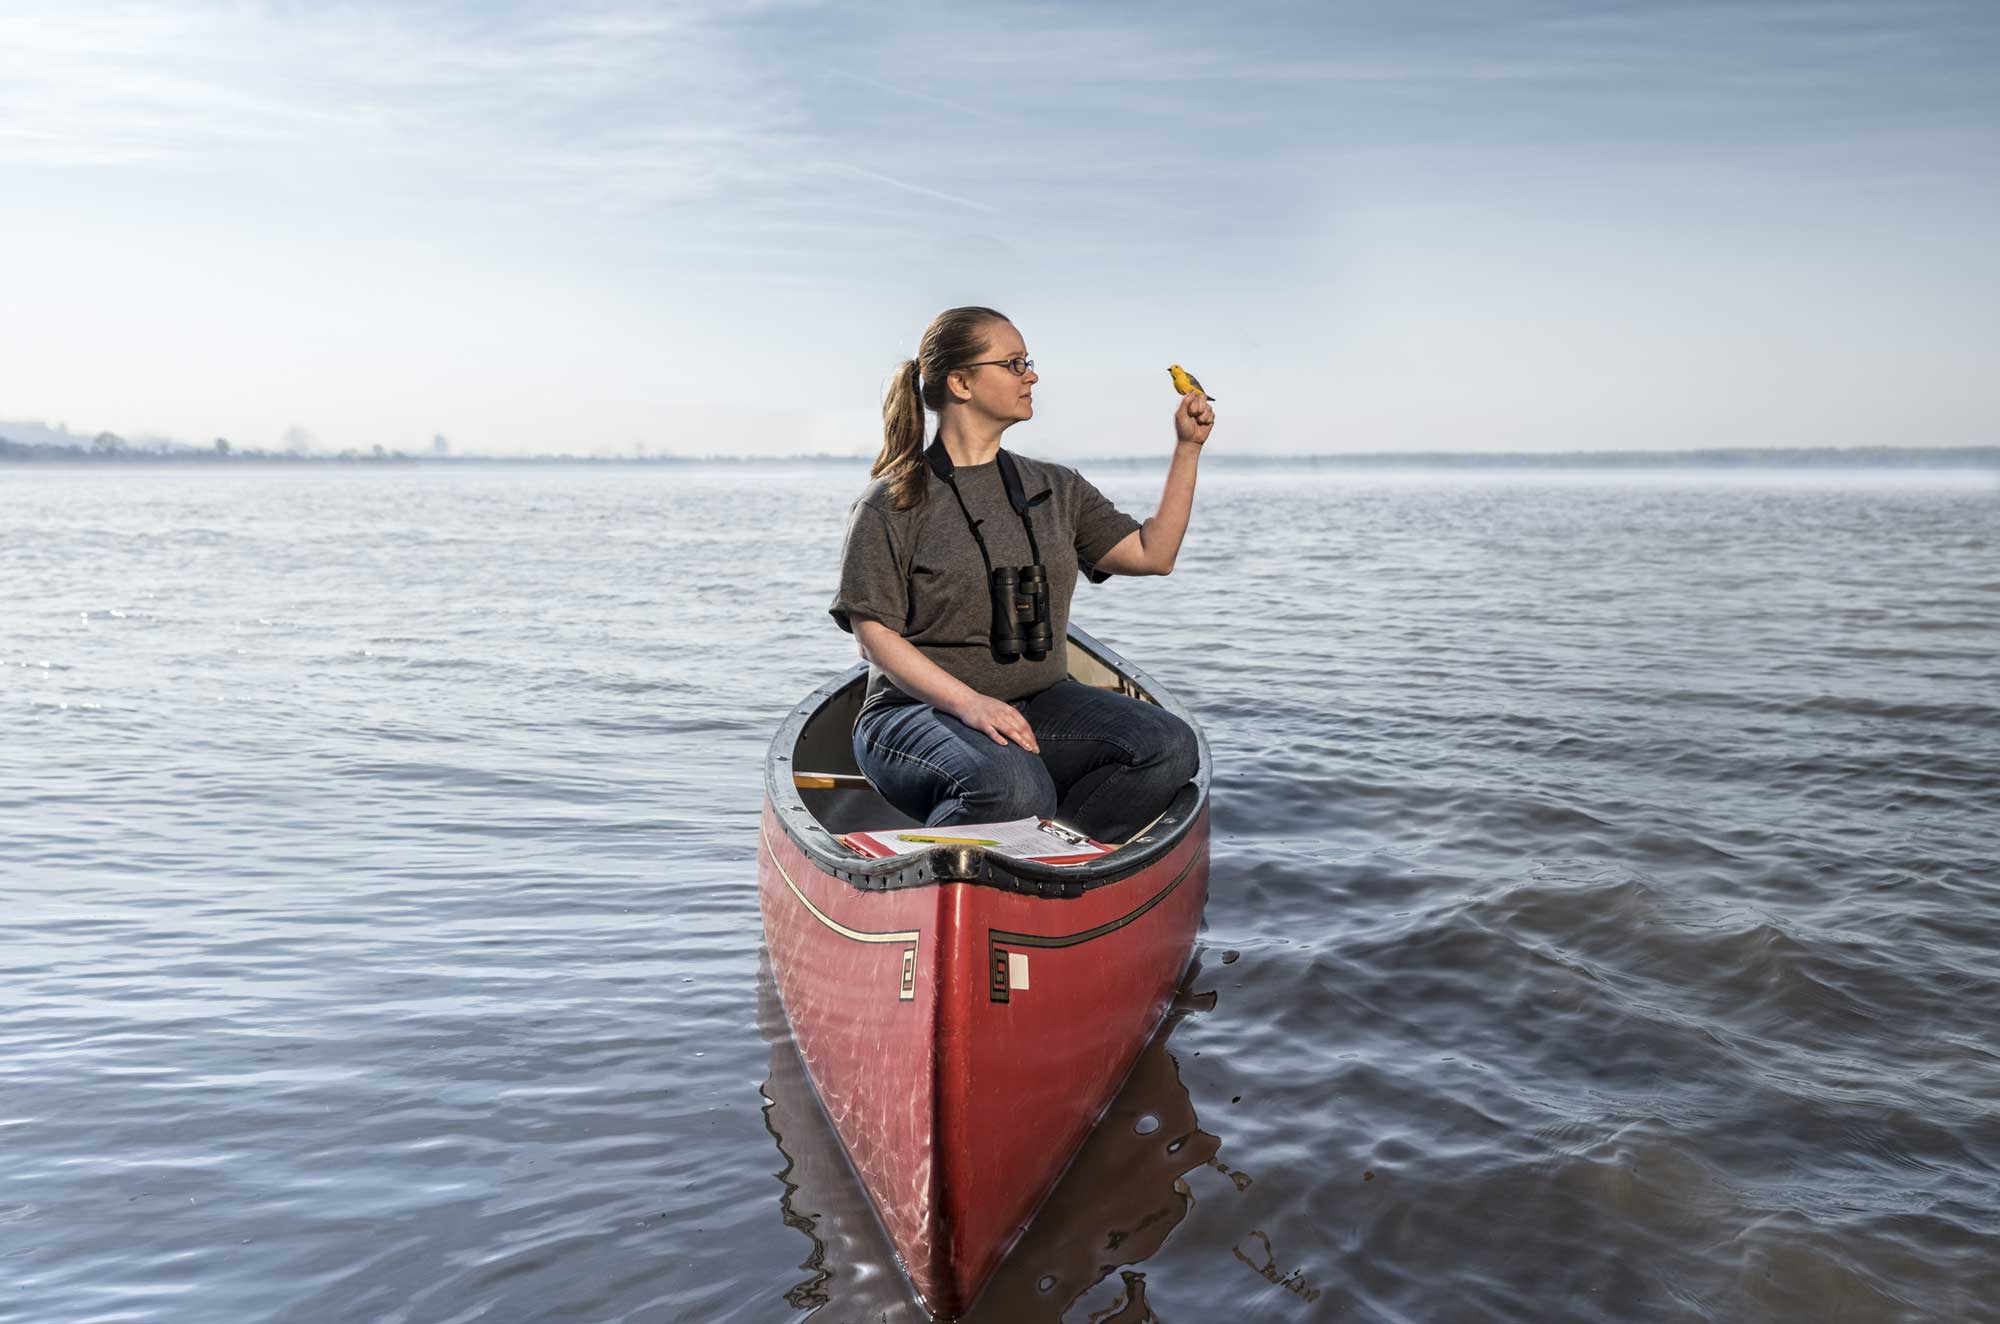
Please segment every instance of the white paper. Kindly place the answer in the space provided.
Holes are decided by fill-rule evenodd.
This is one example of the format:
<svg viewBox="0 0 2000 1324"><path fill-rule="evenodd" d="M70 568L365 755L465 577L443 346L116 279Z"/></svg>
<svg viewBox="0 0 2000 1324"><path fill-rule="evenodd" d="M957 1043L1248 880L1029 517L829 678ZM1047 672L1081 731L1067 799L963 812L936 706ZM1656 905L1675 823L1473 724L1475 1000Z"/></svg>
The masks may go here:
<svg viewBox="0 0 2000 1324"><path fill-rule="evenodd" d="M977 845L1002 856L1027 859L1052 856L1097 855L1105 853L1086 839L1079 842L1046 829L1036 817L1001 822L870 831L870 835L899 854L927 850L939 845L964 844Z"/></svg>

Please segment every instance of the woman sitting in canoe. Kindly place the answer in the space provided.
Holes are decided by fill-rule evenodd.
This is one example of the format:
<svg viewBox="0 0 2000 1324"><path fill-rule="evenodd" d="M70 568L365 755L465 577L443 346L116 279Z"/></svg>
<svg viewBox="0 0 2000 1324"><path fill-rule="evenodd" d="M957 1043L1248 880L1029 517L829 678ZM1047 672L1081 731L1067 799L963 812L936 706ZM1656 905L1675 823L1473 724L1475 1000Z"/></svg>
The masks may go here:
<svg viewBox="0 0 2000 1324"><path fill-rule="evenodd" d="M884 442L869 484L851 508L832 616L854 636L871 669L867 693L852 734L856 762L895 808L931 826L1049 816L1105 842L1121 843L1152 821L1198 768L1198 741L1188 725L1158 706L1072 680L1066 669L1066 629L1076 576L1170 574L1188 522L1199 453L1214 423L1213 407L1198 389L1183 395L1173 415L1176 443L1159 509L1143 524L1120 511L1072 469L1001 450L1004 430L1032 417L1033 365L1019 330L992 308L964 307L940 313L922 335L917 358L902 364L884 404ZM939 415L936 440L925 446L925 410Z"/></svg>

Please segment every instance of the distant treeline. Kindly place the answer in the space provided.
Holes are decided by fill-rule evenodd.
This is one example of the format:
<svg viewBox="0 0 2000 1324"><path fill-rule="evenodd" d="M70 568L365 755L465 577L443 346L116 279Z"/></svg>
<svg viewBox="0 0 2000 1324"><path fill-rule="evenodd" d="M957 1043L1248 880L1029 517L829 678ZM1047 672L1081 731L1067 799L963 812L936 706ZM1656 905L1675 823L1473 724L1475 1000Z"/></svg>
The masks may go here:
<svg viewBox="0 0 2000 1324"><path fill-rule="evenodd" d="M1281 455L1234 455L1224 452L1204 456L1204 463L1235 467L1363 469L1630 469L1689 468L1712 469L2000 469L2000 446L1946 447L1880 447L1716 448L1689 450L1526 452L1402 452ZM1093 465L1141 467L1160 464L1165 457L1118 457L1091 461Z"/></svg>
<svg viewBox="0 0 2000 1324"><path fill-rule="evenodd" d="M1242 468L1527 470L1798 469L2000 470L2000 446L1942 447L1713 448L1692 450L1532 452L1398 452L1272 455L1234 453L1220 449L1205 454L1204 463L1212 467ZM237 448L220 439L211 448L128 445L111 434L102 434L85 444L18 443L0 436L0 462L32 462L203 465L509 465L570 464L638 466L742 465L760 467L807 464L849 467L868 463L866 456L819 454L776 456L639 454L625 455L582 455L562 453L489 456L409 453L380 447L336 452ZM1150 468L1164 464L1166 455L1102 457L1082 461L1093 467Z"/></svg>
<svg viewBox="0 0 2000 1324"><path fill-rule="evenodd" d="M346 450L336 453L287 450L238 449L220 438L211 448L129 444L107 432L88 442L69 444L16 442L0 435L0 461L32 462L207 465L245 463L307 464L342 463L397 463L432 462L449 457L428 455L420 456L375 445L366 451Z"/></svg>

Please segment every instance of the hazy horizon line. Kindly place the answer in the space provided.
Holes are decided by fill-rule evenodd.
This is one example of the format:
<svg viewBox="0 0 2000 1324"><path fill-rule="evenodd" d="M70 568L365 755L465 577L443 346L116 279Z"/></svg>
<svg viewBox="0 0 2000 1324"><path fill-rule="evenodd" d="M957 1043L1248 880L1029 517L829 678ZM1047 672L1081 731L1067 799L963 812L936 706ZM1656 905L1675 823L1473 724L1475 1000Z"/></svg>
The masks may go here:
<svg viewBox="0 0 2000 1324"><path fill-rule="evenodd" d="M1222 450L1203 456L1210 465L1235 468L1318 467L1385 468L1642 468L1646 467L2000 469L2000 444L1957 446L1698 447L1633 450L1596 449L1472 451L1437 449L1410 451L1243 452ZM642 452L638 453L549 451L528 453L410 452L378 446L337 452L311 449L203 448L174 443L135 446L106 433L73 445L17 442L0 433L0 462L113 464L265 464L536 465L540 464L781 466L790 465L865 466L874 458L864 453L796 452L787 454ZM1067 462L1096 467L1163 468L1168 455L1084 455Z"/></svg>

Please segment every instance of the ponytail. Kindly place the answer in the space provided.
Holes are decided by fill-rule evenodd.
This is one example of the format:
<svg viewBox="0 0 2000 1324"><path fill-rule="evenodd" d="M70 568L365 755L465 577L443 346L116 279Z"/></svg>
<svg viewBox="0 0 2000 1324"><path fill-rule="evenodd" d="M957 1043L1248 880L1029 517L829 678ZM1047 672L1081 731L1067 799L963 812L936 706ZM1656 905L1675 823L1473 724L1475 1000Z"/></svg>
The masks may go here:
<svg viewBox="0 0 2000 1324"><path fill-rule="evenodd" d="M925 411L942 412L950 398L943 382L952 370L980 359L988 343L987 330L994 323L1010 320L996 310L978 305L949 309L935 317L922 336L916 358L903 362L883 403L884 444L871 469L871 478L888 478L892 507L900 511L920 503L924 494Z"/></svg>
<svg viewBox="0 0 2000 1324"><path fill-rule="evenodd" d="M883 404L884 436L882 448L871 469L871 478L889 478L889 493L893 509L908 509L919 501L923 492L922 455L925 442L925 407L920 390L920 365L916 359L906 361L898 371Z"/></svg>

